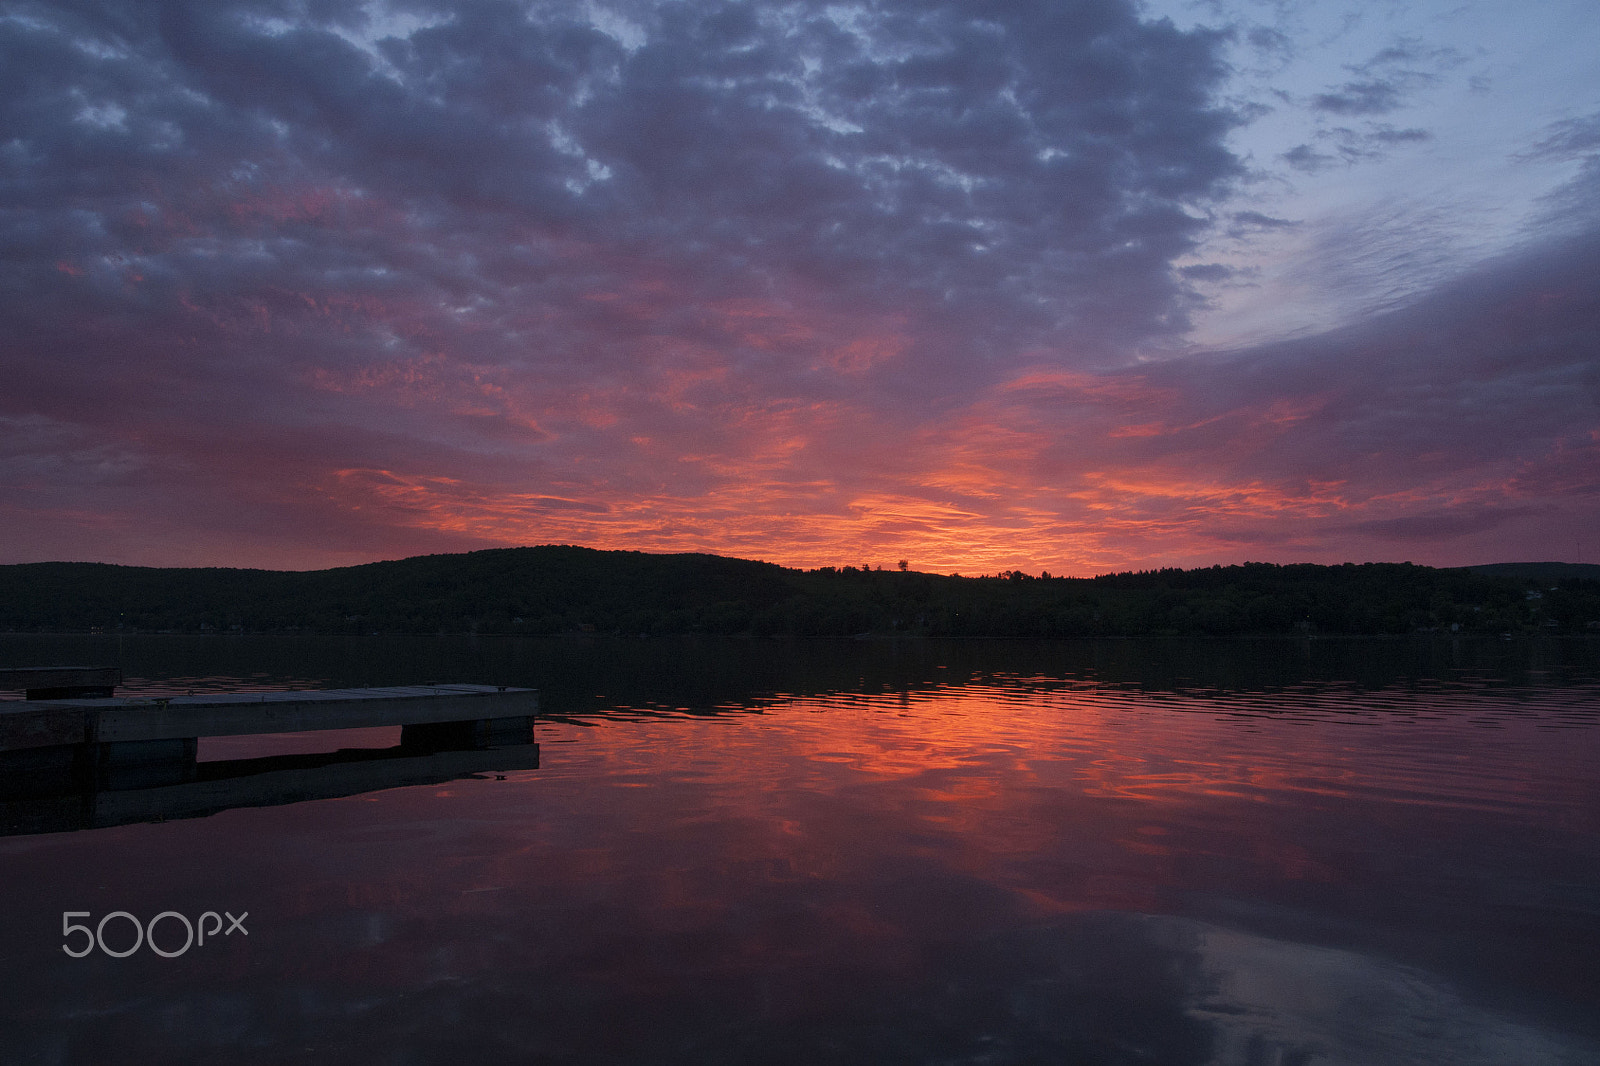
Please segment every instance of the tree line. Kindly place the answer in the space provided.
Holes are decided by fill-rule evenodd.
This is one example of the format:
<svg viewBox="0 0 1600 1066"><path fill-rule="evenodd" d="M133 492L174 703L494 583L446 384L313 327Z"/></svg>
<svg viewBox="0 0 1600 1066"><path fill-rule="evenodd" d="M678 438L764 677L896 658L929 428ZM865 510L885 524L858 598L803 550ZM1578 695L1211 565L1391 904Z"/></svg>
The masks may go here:
<svg viewBox="0 0 1600 1066"><path fill-rule="evenodd" d="M1394 634L1423 632L1600 634L1600 566L1521 572L1515 568L1443 569L1400 563L1324 565L1248 563L1188 570L1166 569L1069 578L1012 571L975 578L850 566L797 570L757 561L698 554L654 554L553 545L428 556L310 572L210 568L147 568L88 563L41 563L0 566L0 630L18 632L461 633L542 635L569 632L640 634L689 633L804 636L1067 637Z"/></svg>

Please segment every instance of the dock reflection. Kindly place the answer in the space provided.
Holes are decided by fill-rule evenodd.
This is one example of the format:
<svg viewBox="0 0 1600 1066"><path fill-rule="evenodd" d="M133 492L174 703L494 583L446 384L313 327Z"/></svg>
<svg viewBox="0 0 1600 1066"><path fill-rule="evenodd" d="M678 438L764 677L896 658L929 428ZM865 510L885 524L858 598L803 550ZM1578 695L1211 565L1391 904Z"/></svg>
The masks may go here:
<svg viewBox="0 0 1600 1066"><path fill-rule="evenodd" d="M436 784L486 773L538 769L539 755L531 716L515 719L420 724L404 726L400 743L386 748L342 748L336 751L199 762L193 741L176 750L165 748L155 760L127 750L128 745L71 745L0 753L0 836L41 834L207 816L234 808L275 806L405 787Z"/></svg>

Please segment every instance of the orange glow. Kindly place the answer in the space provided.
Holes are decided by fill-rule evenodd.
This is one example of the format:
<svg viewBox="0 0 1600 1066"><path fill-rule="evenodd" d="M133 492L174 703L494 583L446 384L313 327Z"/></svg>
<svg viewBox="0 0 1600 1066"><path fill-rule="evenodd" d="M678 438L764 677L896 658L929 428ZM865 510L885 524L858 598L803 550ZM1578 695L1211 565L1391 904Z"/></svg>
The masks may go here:
<svg viewBox="0 0 1600 1066"><path fill-rule="evenodd" d="M662 341L631 381L570 391L532 384L507 367L478 365L434 355L338 377L318 370L313 383L319 390L507 424L555 454L580 446L588 458L562 476L520 485L512 468L498 471L345 468L330 474L316 490L335 505L408 528L451 534L482 545L572 543L611 549L714 552L804 566L912 563L913 569L970 574L1019 569L1077 575L1153 565L1194 565L1238 557L1238 546L1261 534L1279 551L1316 543L1296 530L1492 499L1505 493L1504 484L1474 484L1453 474L1388 492L1357 493L1345 479L1244 477L1224 463L1229 449L1268 450L1321 410L1320 398L1151 422L1149 414L1182 410L1175 391L1140 380L1034 369L982 393L950 421L884 427L864 403L762 396L748 385L734 357L680 341ZM745 301L720 307L721 321L751 349L816 344L814 365L831 366L840 352L892 359L903 348L894 335L865 335L838 347L772 303ZM1126 454L1124 449L1183 434L1214 431L1232 443L1220 451Z"/></svg>
<svg viewBox="0 0 1600 1066"><path fill-rule="evenodd" d="M233 299L179 291L180 317L244 349L314 326L361 340L350 361L288 362L309 423L350 429L330 450L292 466L218 448L219 480L272 485L277 498L308 498L355 534L337 548L306 551L306 566L441 550L548 543L663 552L702 551L801 566L871 565L970 575L1015 570L1071 575L1264 558L1331 562L1375 556L1366 528L1419 515L1518 508L1544 494L1589 492L1600 447L1600 432L1492 466L1452 463L1450 441L1413 451L1404 470L1352 453L1366 439L1348 425L1348 398L1328 384L1296 393L1208 388L1208 370L1171 361L1092 372L1059 365L1075 355L1033 350L1022 368L992 374L980 366L963 394L958 361L925 399L912 369L937 345L907 314L855 311L800 285L708 301L689 280L607 250L530 231L506 235L519 252L582 271L578 291L502 304L492 325L417 293L376 295L266 287ZM388 210L349 191L313 189L236 201L232 216L272 224ZM535 340L548 319L579 320L590 347L544 352ZM153 454L193 450L175 428L144 426L139 445ZM149 209L151 228L177 232L181 217L160 204ZM515 344L475 346L511 331Z"/></svg>

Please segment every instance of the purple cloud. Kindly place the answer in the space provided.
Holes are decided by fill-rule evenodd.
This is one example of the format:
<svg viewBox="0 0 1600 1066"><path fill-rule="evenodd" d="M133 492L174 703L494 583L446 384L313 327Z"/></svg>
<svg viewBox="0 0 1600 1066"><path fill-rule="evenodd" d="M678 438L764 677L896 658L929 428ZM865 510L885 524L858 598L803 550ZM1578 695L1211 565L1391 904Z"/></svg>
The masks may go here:
<svg viewBox="0 0 1600 1066"><path fill-rule="evenodd" d="M1169 549L1196 562L1229 542L1328 552L1384 544L1384 524L1471 507L1510 516L1484 536L1542 519L1555 495L1590 500L1582 477L1595 393L1593 248L1571 233L1362 326L1296 343L1150 363L1182 342L1198 300L1192 282L1222 282L1247 270L1223 261L1176 267L1210 234L1286 234L1300 224L1232 201L1248 175L1227 141L1244 116L1221 102L1226 34L1145 20L1128 0L889 5L274 3L20 4L0 24L0 373L0 478L9 557L307 564L522 542L719 550L810 564L858 557L858 546L971 568L1123 566ZM1305 170L1423 140L1428 131L1361 122L1347 137L1292 149L1288 162ZM1410 76L1390 63L1316 99L1324 113L1376 116L1395 109ZM1586 126L1552 131L1542 152L1584 152Z"/></svg>

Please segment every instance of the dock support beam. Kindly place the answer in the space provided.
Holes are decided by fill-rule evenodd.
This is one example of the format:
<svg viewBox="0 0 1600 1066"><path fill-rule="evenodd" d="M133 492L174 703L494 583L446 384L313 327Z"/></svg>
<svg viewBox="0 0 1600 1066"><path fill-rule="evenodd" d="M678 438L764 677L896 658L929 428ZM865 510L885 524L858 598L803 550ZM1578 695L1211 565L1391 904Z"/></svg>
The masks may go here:
<svg viewBox="0 0 1600 1066"><path fill-rule="evenodd" d="M446 750L482 750L493 747L533 743L534 718L530 716L509 717L448 722L411 724L402 727L401 747L408 750L427 752Z"/></svg>

